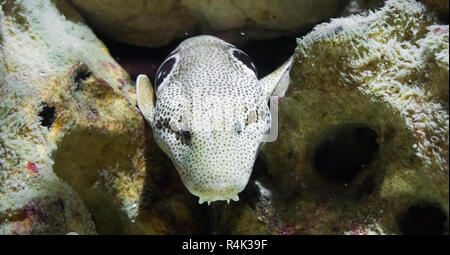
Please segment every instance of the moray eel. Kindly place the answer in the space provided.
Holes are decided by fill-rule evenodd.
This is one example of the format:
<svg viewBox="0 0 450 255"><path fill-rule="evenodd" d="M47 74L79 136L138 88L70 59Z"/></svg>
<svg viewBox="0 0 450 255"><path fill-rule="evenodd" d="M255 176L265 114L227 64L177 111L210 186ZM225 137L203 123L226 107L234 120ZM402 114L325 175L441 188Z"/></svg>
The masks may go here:
<svg viewBox="0 0 450 255"><path fill-rule="evenodd" d="M184 184L192 194L199 197L199 203L226 200L238 201L238 193L242 191L248 183L261 142L270 129L272 120L268 102L273 94L283 94L289 82L288 76L291 58L274 72L258 81L256 68L249 56L234 46L216 37L203 35L186 39L169 55L159 67L153 87L146 75L139 75L136 82L138 107L151 126L156 141L162 150L169 156L179 173Z"/></svg>

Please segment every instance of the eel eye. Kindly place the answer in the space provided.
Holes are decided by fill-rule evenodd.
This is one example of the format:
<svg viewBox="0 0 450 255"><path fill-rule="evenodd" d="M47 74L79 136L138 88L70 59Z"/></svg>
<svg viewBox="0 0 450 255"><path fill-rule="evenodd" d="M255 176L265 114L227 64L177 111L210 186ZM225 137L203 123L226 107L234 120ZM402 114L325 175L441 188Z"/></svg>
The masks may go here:
<svg viewBox="0 0 450 255"><path fill-rule="evenodd" d="M234 57L236 58L245 65L257 76L258 76L257 68L252 60L247 54L240 50L235 48L234 48L231 50Z"/></svg>
<svg viewBox="0 0 450 255"><path fill-rule="evenodd" d="M183 131L185 130L181 131L181 135L182 135L184 139L189 140L190 140L191 136L190 132L188 131Z"/></svg>
<svg viewBox="0 0 450 255"><path fill-rule="evenodd" d="M173 69L174 66L176 62L176 58L175 56L171 56L165 60L160 66L157 71L157 72L155 80L155 88L159 88L158 87L170 73Z"/></svg>

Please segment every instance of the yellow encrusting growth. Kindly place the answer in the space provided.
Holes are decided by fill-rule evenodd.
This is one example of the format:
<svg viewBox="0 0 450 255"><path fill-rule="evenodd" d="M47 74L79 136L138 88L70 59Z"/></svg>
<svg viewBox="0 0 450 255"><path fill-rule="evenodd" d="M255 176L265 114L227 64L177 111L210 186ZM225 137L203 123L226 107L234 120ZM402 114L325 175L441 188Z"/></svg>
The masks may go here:
<svg viewBox="0 0 450 255"><path fill-rule="evenodd" d="M144 173L146 167L139 162L143 161L144 141L137 138L143 133L143 121L135 107L128 90L132 88L128 75L111 57L105 47L82 21L74 8L65 1L37 1L5 0L0 2L0 185L0 233L19 234L64 234L70 232L85 234L92 234L96 232L96 227L83 201L84 197L75 191L79 192L71 182L83 181L86 176L82 176L75 165L69 162L56 162L60 143L71 134L80 134L79 130L89 130L98 136L103 133L110 134L108 138L113 140L123 134L126 140L131 140L130 147L135 149L121 155L110 148L110 157L121 157L122 161L129 161L128 169L118 169L119 173L126 172L128 177L123 177L121 173L105 179L102 184L125 181L132 188L121 189L121 184L116 185L121 192L107 192L104 196L110 196L130 218L135 217L137 210L131 205L140 202L140 193L136 190L143 189L143 178L127 179ZM69 148L64 148L72 160L78 159L77 163L82 165L85 160L77 151L87 148L76 148L77 144L71 144ZM67 172L71 172L78 180L60 179ZM91 172L100 171L93 166L86 166ZM64 13L73 16L64 16L57 7L64 8ZM90 157L103 155L98 152ZM102 141L107 149L108 141Z"/></svg>

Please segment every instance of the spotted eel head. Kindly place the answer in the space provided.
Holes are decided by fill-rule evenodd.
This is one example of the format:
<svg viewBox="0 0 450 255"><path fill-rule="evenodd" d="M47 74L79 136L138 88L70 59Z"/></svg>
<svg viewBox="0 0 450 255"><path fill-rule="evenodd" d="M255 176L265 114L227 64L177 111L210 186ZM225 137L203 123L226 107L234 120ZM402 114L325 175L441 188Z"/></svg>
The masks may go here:
<svg viewBox="0 0 450 255"><path fill-rule="evenodd" d="M258 81L255 66L247 55L232 45L212 36L198 36L186 40L179 45L161 65L157 73L154 90L157 100L153 104L153 92L146 76L139 76L137 84L138 104L145 117L151 124L154 136L161 149L169 156L176 167L184 184L191 193L199 197L199 203L221 200L238 200L238 193L244 189L250 177L259 146L265 133L270 129L271 117L268 105L268 97L282 77L269 77Z"/></svg>

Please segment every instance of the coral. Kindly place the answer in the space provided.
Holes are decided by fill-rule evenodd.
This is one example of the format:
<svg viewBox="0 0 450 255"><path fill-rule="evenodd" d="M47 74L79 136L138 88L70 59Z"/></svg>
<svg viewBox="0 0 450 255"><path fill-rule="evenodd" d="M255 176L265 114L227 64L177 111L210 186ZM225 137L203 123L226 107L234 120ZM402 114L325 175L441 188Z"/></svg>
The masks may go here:
<svg viewBox="0 0 450 255"><path fill-rule="evenodd" d="M27 1L23 0L2 0L0 4L0 200L0 233L31 234L62 234L73 232L82 234L107 233L176 233L182 231L196 232L203 225L194 223L201 215L195 201L183 187L168 159L160 152L136 107L135 89L127 74L109 54L107 49L84 23L82 18L68 1L56 0ZM174 195L166 190L181 190Z"/></svg>
<svg viewBox="0 0 450 255"><path fill-rule="evenodd" d="M152 47L162 46L177 38L184 38L193 34L208 34L212 33L236 42L249 38L262 39L287 34L294 34L321 21L337 15L346 0L331 1L327 0L306 1L302 0L284 0L280 1L266 0L217 0L213 1L205 0L166 0L148 1L140 0L124 1L126 0L108 2L102 1L92 1L72 0L90 24L104 35L115 40L129 44Z"/></svg>
<svg viewBox="0 0 450 255"><path fill-rule="evenodd" d="M290 74L291 82L289 89L279 105L279 136L277 141L266 144L262 151L259 167L266 168L261 176L253 176L242 204L220 209L223 214L213 213L216 227L227 233L327 234L383 234L448 233L449 195L449 146L448 85L449 79L448 50L449 40L448 25L437 25L433 15L419 2L407 0L386 1L384 7L377 11L338 19L319 25L310 33L299 40Z"/></svg>

